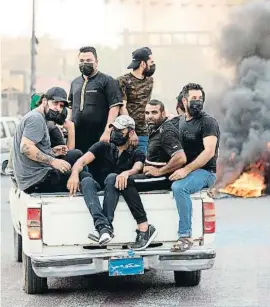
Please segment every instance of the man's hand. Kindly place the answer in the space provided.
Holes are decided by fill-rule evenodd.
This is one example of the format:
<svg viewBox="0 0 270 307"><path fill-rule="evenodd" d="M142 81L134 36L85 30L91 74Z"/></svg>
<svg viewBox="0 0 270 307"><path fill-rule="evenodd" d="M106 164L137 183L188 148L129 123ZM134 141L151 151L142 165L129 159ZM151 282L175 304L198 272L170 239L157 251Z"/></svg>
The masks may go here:
<svg viewBox="0 0 270 307"><path fill-rule="evenodd" d="M68 130L75 129L74 126L74 122L70 121L71 120L66 120L64 123L63 128L65 128L68 132Z"/></svg>
<svg viewBox="0 0 270 307"><path fill-rule="evenodd" d="M143 170L143 173L147 176L159 177L161 175L160 172L159 168L158 168L151 166L145 166Z"/></svg>
<svg viewBox="0 0 270 307"><path fill-rule="evenodd" d="M137 134L135 132L134 130L134 132L130 138L129 139L129 143L130 145L135 147L138 146L139 141L138 138Z"/></svg>
<svg viewBox="0 0 270 307"><path fill-rule="evenodd" d="M67 188L70 192L70 195L75 195L78 190L79 192L79 175L77 173L73 173L70 177L67 183Z"/></svg>
<svg viewBox="0 0 270 307"><path fill-rule="evenodd" d="M66 155L68 150L67 146L65 145L59 145L57 146L56 146L53 148L52 149L55 155L55 156L59 156Z"/></svg>
<svg viewBox="0 0 270 307"><path fill-rule="evenodd" d="M110 138L111 130L105 130L100 138L99 142L100 141L102 141L108 143L110 142Z"/></svg>
<svg viewBox="0 0 270 307"><path fill-rule="evenodd" d="M173 181L185 178L190 172L190 171L185 168L181 168L177 170L169 177L169 180Z"/></svg>
<svg viewBox="0 0 270 307"><path fill-rule="evenodd" d="M65 160L59 159L55 158L57 159L55 159L51 162L51 166L56 169L63 173L64 173L70 170L71 169L71 165L67 162Z"/></svg>
<svg viewBox="0 0 270 307"><path fill-rule="evenodd" d="M127 183L129 175L128 171L125 171L123 172L116 177L115 187L120 190L124 190L127 186Z"/></svg>

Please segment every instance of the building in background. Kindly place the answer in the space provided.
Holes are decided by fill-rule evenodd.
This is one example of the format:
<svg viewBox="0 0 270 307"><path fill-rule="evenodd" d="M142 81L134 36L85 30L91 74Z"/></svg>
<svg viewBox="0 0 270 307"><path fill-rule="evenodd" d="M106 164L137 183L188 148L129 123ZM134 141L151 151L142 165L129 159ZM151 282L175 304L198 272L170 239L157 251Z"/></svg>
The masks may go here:
<svg viewBox="0 0 270 307"><path fill-rule="evenodd" d="M170 111L174 111L175 98L183 84L191 80L203 83L206 89L210 89L220 73L220 64L215 55L213 40L219 35L219 26L225 20L231 7L240 4L244 0L115 0L104 0L104 11L106 23L106 36L111 38L112 46L96 46L98 53L100 70L115 77L124 74L131 58L131 51L145 44L152 48L157 64L157 70L155 76L155 85L153 95L166 103ZM2 115L10 115L23 114L28 111L29 102L30 58L29 38L2 38L2 103L1 107ZM71 80L78 75L78 50L70 49L63 49L60 42L48 36L39 37L38 53L36 58L37 62L37 78L36 91L44 91L53 86L62 86L68 91ZM192 71L189 66L191 62L193 66Z"/></svg>

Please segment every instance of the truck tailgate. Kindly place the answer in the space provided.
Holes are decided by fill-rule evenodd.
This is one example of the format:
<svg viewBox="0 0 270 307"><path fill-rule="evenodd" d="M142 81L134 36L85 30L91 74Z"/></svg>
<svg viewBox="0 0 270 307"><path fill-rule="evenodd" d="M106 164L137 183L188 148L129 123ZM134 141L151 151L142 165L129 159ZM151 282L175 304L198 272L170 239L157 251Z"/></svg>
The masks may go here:
<svg viewBox="0 0 270 307"><path fill-rule="evenodd" d="M88 239L88 234L94 230L93 220L85 204L82 196L79 196L71 198L67 196L61 197L46 196L42 198L42 233L43 243L49 246L66 245L83 245L96 244ZM178 214L174 200L171 193L167 192L163 193L140 193L149 222L155 226L158 232L155 242L163 242L174 241L177 239L178 221ZM115 214L114 225L115 233L115 237L110 244L122 244L134 241L136 236L135 231L136 227L136 223L131 214L123 198L121 196ZM193 206L192 220L193 230L193 237L198 237L202 236L203 227L202 224L202 202L200 194L192 196ZM101 204L104 196L100 197Z"/></svg>

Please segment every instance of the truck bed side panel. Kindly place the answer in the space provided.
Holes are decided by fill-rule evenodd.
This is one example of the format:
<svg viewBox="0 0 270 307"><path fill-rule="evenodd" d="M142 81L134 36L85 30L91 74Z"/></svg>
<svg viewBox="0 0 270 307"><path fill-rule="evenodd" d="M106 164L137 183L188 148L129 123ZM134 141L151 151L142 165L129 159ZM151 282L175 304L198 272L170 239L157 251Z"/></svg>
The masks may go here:
<svg viewBox="0 0 270 307"><path fill-rule="evenodd" d="M43 199L42 210L43 243L49 246L64 245L88 245L94 243L87 238L90 232L94 230L93 220L84 202L83 197L76 197L72 198L66 197L47 197ZM142 194L141 196L148 219L149 223L153 224L158 229L158 235L154 241L161 242L175 241L177 239L178 223L178 214L175 203L171 193L164 193L162 194ZM110 242L114 244L131 242L135 240L136 235L135 231L136 227L136 223L131 214L123 198L121 196L115 214L114 226L115 230L115 238ZM198 237L202 236L202 202L199 197L193 200L193 212L192 216L193 232L193 237ZM100 195L100 201L102 205L103 197Z"/></svg>

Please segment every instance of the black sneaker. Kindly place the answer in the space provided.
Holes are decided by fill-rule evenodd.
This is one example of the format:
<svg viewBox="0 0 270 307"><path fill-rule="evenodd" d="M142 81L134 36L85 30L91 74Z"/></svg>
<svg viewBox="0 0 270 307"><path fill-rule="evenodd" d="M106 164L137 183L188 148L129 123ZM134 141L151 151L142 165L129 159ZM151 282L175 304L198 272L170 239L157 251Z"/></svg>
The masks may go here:
<svg viewBox="0 0 270 307"><path fill-rule="evenodd" d="M149 225L148 228L149 229L145 232L141 232L143 231L136 230L137 234L137 236L134 244L132 245L131 246L132 249L137 250L142 250L148 247L153 240L154 240L157 235L157 231L155 227L153 225Z"/></svg>
<svg viewBox="0 0 270 307"><path fill-rule="evenodd" d="M102 246L108 244L114 237L114 235L112 229L108 227L105 227L101 229L99 233L100 234L99 243Z"/></svg>

